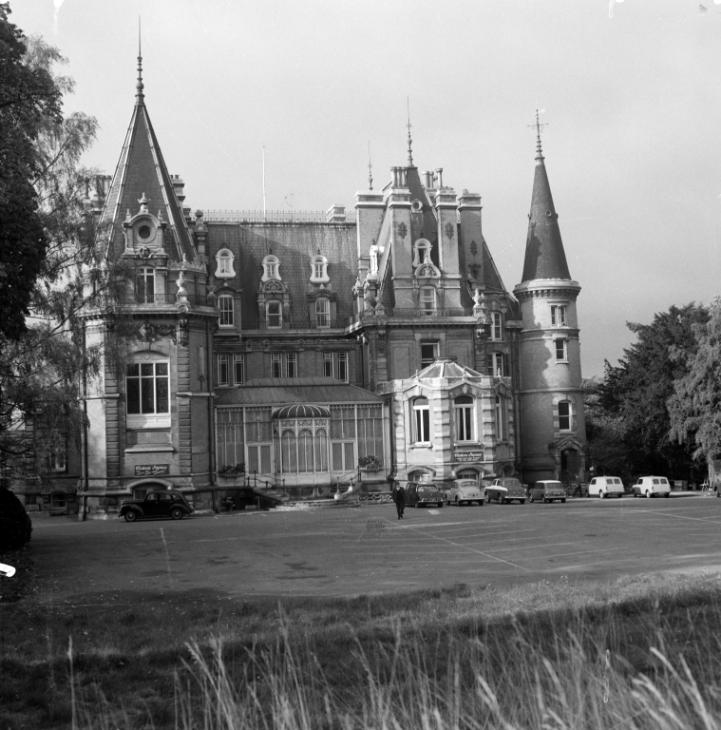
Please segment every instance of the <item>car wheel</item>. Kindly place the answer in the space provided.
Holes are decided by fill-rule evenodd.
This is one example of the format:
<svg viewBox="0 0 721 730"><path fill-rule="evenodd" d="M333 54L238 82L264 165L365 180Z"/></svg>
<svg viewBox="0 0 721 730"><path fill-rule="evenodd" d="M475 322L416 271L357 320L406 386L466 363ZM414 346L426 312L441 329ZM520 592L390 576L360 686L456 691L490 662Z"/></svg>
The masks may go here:
<svg viewBox="0 0 721 730"><path fill-rule="evenodd" d="M170 514L171 519L176 520L182 519L183 517L183 510L178 507L175 507L171 509Z"/></svg>
<svg viewBox="0 0 721 730"><path fill-rule="evenodd" d="M563 503L567 502L566 501L565 497L564 499L563 497L560 501Z"/></svg>
<svg viewBox="0 0 721 730"><path fill-rule="evenodd" d="M133 510L129 510L124 514L124 518L126 522L132 522L136 521L137 517L137 513Z"/></svg>
<svg viewBox="0 0 721 730"><path fill-rule="evenodd" d="M670 497L670 493L666 493L664 496L665 498L669 498Z"/></svg>
<svg viewBox="0 0 721 730"><path fill-rule="evenodd" d="M443 501L441 501L436 504L438 504L438 508L442 508L444 506Z"/></svg>
<svg viewBox="0 0 721 730"><path fill-rule="evenodd" d="M519 502L521 504L525 504L526 499L520 499Z"/></svg>

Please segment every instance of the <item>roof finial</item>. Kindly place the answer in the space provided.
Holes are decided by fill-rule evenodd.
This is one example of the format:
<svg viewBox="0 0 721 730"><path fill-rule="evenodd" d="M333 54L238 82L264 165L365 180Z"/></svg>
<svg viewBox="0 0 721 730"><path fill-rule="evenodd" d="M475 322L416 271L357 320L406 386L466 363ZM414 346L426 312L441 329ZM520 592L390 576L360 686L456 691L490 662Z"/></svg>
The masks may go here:
<svg viewBox="0 0 721 730"><path fill-rule="evenodd" d="M142 60L141 37L141 19L139 15L138 22L138 46L137 69L138 75L136 89L136 98L138 102L142 102L144 95L143 91L144 87L142 76Z"/></svg>
<svg viewBox="0 0 721 730"><path fill-rule="evenodd" d="M541 135L541 131L543 127L547 126L547 123L540 123L540 115L545 112L545 110L536 108L535 113L535 121L534 125L536 129L536 160L542 161L544 159L542 150Z"/></svg>
<svg viewBox="0 0 721 730"><path fill-rule="evenodd" d="M369 190L373 190L373 182L372 167L371 156L370 141L368 141L368 176Z"/></svg>
<svg viewBox="0 0 721 730"><path fill-rule="evenodd" d="M408 161L409 167L413 167L412 148L411 122L410 119L410 108L409 97L407 97L407 119L408 141Z"/></svg>

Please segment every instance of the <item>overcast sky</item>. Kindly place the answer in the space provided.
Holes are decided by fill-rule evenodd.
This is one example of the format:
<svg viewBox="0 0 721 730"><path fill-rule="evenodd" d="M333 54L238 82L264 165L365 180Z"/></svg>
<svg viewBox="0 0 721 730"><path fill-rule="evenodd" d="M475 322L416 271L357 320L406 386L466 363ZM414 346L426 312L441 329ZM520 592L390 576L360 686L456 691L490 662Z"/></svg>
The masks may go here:
<svg viewBox="0 0 721 730"><path fill-rule="evenodd" d="M65 105L98 117L100 134L85 162L112 174L134 103L139 16L141 20L146 102L169 169L186 179L187 204L194 208L261 209L263 202L263 148L267 209L322 210L337 202L352 208L357 191L368 187L369 149L375 188L386 184L391 166L407 162L407 111L410 107L414 163L421 169L444 168L444 184L483 195L485 236L508 289L513 289L521 277L535 154L534 109L542 109L544 153L571 274L582 286L579 303L584 377L602 373L604 358L615 364L632 339L626 321L646 323L673 304L710 303L721 291L721 0L304 0L11 0L12 20L28 34L41 34L70 60L64 71L76 79L76 93Z"/></svg>

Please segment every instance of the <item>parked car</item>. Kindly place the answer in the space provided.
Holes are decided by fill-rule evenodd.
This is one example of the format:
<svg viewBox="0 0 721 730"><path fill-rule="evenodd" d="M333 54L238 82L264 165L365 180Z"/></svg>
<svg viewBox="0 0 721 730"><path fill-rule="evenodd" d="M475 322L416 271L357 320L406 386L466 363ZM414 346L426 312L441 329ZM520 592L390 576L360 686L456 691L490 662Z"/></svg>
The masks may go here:
<svg viewBox="0 0 721 730"><path fill-rule="evenodd" d="M245 510L247 506L254 506L263 510L267 510L281 505L283 502L282 498L276 494L270 493L248 486L231 489L227 491L222 503L226 510Z"/></svg>
<svg viewBox="0 0 721 730"><path fill-rule="evenodd" d="M181 519L193 512L193 508L182 494L177 491L154 490L147 493L144 499L126 501L121 505L120 514L127 522L133 522L138 519L149 518L169 518L175 520Z"/></svg>
<svg viewBox="0 0 721 730"><path fill-rule="evenodd" d="M556 480L540 480L535 482L529 490L528 495L529 502L542 501L545 503L555 501L566 502L566 492L561 482Z"/></svg>
<svg viewBox="0 0 721 730"><path fill-rule="evenodd" d="M23 503L11 490L0 486L0 549L18 549L30 541L32 532L32 523Z"/></svg>
<svg viewBox="0 0 721 730"><path fill-rule="evenodd" d="M622 497L624 493L624 485L620 478L609 476L599 476L591 479L588 488L588 496L597 496L600 498L606 498L612 496Z"/></svg>
<svg viewBox="0 0 721 730"><path fill-rule="evenodd" d="M442 490L436 485L432 483L421 483L409 482L405 488L406 506L411 507L426 506L433 505L439 507L443 507L444 501L444 495Z"/></svg>
<svg viewBox="0 0 721 730"><path fill-rule="evenodd" d="M485 498L488 503L494 501L502 504L516 501L523 505L527 498L527 491L525 486L521 483L519 479L510 477L504 478L495 478L485 489Z"/></svg>
<svg viewBox="0 0 721 730"><path fill-rule="evenodd" d="M476 503L481 507L484 502L484 488L480 486L478 480L470 478L456 479L448 490L445 501L449 504L460 505Z"/></svg>
<svg viewBox="0 0 721 730"><path fill-rule="evenodd" d="M661 496L669 498L671 490L670 483L666 477L654 476L643 476L638 478L636 482L632 485L632 492L634 497L644 497L649 498L655 496Z"/></svg>

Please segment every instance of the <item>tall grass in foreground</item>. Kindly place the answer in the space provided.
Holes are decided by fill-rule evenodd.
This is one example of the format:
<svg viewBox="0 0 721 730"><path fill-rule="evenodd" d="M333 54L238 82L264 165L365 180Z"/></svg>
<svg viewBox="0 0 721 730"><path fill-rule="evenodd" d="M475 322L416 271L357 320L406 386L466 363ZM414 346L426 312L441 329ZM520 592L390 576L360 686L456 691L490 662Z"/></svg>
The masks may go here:
<svg viewBox="0 0 721 730"><path fill-rule="evenodd" d="M102 728L137 727L183 730L517 730L565 730L638 728L652 730L708 730L721 728L721 638L717 630L721 612L714 604L699 612L680 605L670 618L656 602L643 615L644 623L658 627L640 637L637 607L631 609L633 621L622 611L570 612L515 618L491 624L467 621L452 625L395 623L393 628L364 634L326 632L298 635L284 617L278 619L275 641L241 646L218 640L202 645L193 641L175 674L172 710L166 717L111 717L108 706L94 709L81 697L72 727Z"/></svg>

